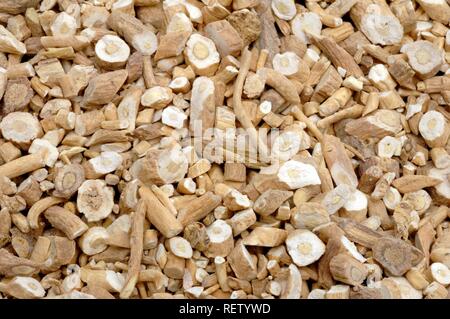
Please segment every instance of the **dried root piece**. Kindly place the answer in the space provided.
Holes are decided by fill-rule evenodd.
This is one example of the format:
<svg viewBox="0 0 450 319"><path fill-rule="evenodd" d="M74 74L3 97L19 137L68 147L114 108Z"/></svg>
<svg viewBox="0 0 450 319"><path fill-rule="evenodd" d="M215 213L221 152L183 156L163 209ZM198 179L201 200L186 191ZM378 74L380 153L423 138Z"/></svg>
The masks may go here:
<svg viewBox="0 0 450 319"><path fill-rule="evenodd" d="M392 12L384 0L365 0L356 3L352 8L350 12L350 16L360 31L364 33L370 41L374 44L390 45L399 43L403 37L404 29L397 17Z"/></svg>
<svg viewBox="0 0 450 319"><path fill-rule="evenodd" d="M217 220L209 226L206 230L209 240L209 244L206 251L204 252L207 257L212 258L219 256L224 257L228 256L232 250L234 245L232 227L222 220Z"/></svg>
<svg viewBox="0 0 450 319"><path fill-rule="evenodd" d="M443 147L447 142L449 138L450 134L450 125L443 115L439 112L435 111L429 111L421 117L419 124L419 131L421 135L425 140L427 144L431 147Z"/></svg>
<svg viewBox="0 0 450 319"><path fill-rule="evenodd" d="M368 274L368 270L363 264L347 254L342 253L333 257L330 262L330 270L332 275L335 280L340 281L347 284L356 286L361 284L366 278Z"/></svg>
<svg viewBox="0 0 450 319"><path fill-rule="evenodd" d="M57 168L54 180L55 188L53 195L57 197L69 198L78 191L79 188L85 179L85 175L84 170L82 166L78 164L70 164Z"/></svg>
<svg viewBox="0 0 450 319"><path fill-rule="evenodd" d="M114 193L113 189L107 186L103 180L85 180L78 189L77 204L78 210L86 217L89 222L102 220L108 216L112 211L114 203Z"/></svg>
<svg viewBox="0 0 450 319"><path fill-rule="evenodd" d="M31 299L40 298L44 297L46 293L40 282L35 279L31 277L16 276L6 284L0 283L0 291L15 298L20 299Z"/></svg>
<svg viewBox="0 0 450 319"><path fill-rule="evenodd" d="M215 45L212 40L199 34L192 34L186 44L185 55L186 59L189 63L189 64L198 75L204 75L209 76L214 74L218 66L220 61L220 57Z"/></svg>
<svg viewBox="0 0 450 319"><path fill-rule="evenodd" d="M41 126L38 120L34 116L29 113L23 112L13 112L3 117L0 123L0 129L4 138L11 141L18 143L28 143L35 139L39 137L43 134Z"/></svg>
<svg viewBox="0 0 450 319"><path fill-rule="evenodd" d="M112 35L106 35L97 42L95 46L95 50L97 61L102 68L109 69L116 69L121 67L125 65L130 55L130 49L126 43L120 37Z"/></svg>
<svg viewBox="0 0 450 319"><path fill-rule="evenodd" d="M150 28L145 25L139 20L133 16L119 11L115 10L110 15L107 20L107 25L115 31L125 39L131 46L143 55L152 55L156 51L158 43L155 35Z"/></svg>
<svg viewBox="0 0 450 319"><path fill-rule="evenodd" d="M325 252L325 246L321 240L313 233L307 230L302 230L298 229L300 230L295 230L290 233L289 234L286 240L286 244L288 252L291 257L293 261L296 265L301 267L306 266L313 263L319 259Z"/></svg>
<svg viewBox="0 0 450 319"><path fill-rule="evenodd" d="M20 54L24 54L27 52L26 47L23 43L17 40L16 37L3 26L1 24L0 29L0 51L7 53L17 54L22 55Z"/></svg>
<svg viewBox="0 0 450 319"><path fill-rule="evenodd" d="M311 12L304 13L298 14L291 20L291 24L292 32L299 40L308 45L310 42L309 34L316 36L320 35L322 28L322 23L319 15L315 13Z"/></svg>
<svg viewBox="0 0 450 319"><path fill-rule="evenodd" d="M179 181L186 175L188 168L188 162L186 157L182 151L176 148L164 150L151 150L147 153L145 158L140 159L133 163L130 169L130 172L133 177L138 179L145 183L154 183L157 185L162 185Z"/></svg>
<svg viewBox="0 0 450 319"><path fill-rule="evenodd" d="M108 246L107 245L107 240L109 235L106 229L102 227L96 226L88 229L81 237L78 242L80 247L84 254L91 256L102 252L106 250Z"/></svg>
<svg viewBox="0 0 450 319"><path fill-rule="evenodd" d="M443 62L442 59L442 54L440 50L434 45L430 41L417 41L403 45L401 49L401 52L406 54L408 58L409 63L413 69L417 72L420 77L424 79L429 78L435 75L439 70Z"/></svg>
<svg viewBox="0 0 450 319"><path fill-rule="evenodd" d="M412 246L399 239L384 237L376 241L375 245L373 247L373 258L382 265L389 275L394 276L401 276L414 266L420 261L420 253Z"/></svg>
<svg viewBox="0 0 450 319"><path fill-rule="evenodd" d="M51 225L57 229L61 230L68 238L72 240L82 235L86 231L88 230L88 226L77 216L71 212L59 206L54 206L47 209L44 213L45 218L49 221Z"/></svg>
<svg viewBox="0 0 450 319"><path fill-rule="evenodd" d="M442 0L419 0L417 1L420 5L420 6L426 13L430 18L444 24L448 24L448 18L450 14L450 7L448 3L446 1Z"/></svg>
<svg viewBox="0 0 450 319"><path fill-rule="evenodd" d="M283 164L280 168L278 172L277 176L280 182L284 183L291 189L296 189L307 186L312 185L320 185L321 181L317 172L316 168L312 165L303 163L298 161L290 160Z"/></svg>

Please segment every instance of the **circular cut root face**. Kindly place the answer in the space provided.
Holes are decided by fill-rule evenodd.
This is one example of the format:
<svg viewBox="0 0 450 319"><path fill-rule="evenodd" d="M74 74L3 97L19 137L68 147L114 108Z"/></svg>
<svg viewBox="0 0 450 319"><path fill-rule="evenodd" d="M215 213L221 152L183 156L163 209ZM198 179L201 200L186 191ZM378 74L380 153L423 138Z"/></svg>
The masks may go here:
<svg viewBox="0 0 450 319"><path fill-rule="evenodd" d="M160 109L168 105L172 100L173 95L171 89L164 87L158 86L154 86L154 87L147 89L141 97L141 104L144 106L153 108Z"/></svg>
<svg viewBox="0 0 450 319"><path fill-rule="evenodd" d="M79 245L81 249L86 255L91 256L102 252L108 248L106 242L109 236L107 230L102 227L96 226L90 228L80 237L79 241Z"/></svg>
<svg viewBox="0 0 450 319"><path fill-rule="evenodd" d="M355 190L350 196L348 200L346 201L344 205L344 209L350 212L353 211L359 211L367 208L368 203L367 196L362 192L358 190Z"/></svg>
<svg viewBox="0 0 450 319"><path fill-rule="evenodd" d="M296 189L307 186L312 185L320 185L321 181L316 170L312 165L299 162L298 161L290 160L283 164L280 168L278 173L278 177L280 181L285 183L292 189Z"/></svg>
<svg viewBox="0 0 450 319"><path fill-rule="evenodd" d="M130 54L130 49L126 42L117 36L111 35L105 35L98 41L95 47L95 51L98 58L104 61L112 63L117 62L126 62Z"/></svg>
<svg viewBox="0 0 450 319"><path fill-rule="evenodd" d="M188 169L188 161L186 157L182 151L178 149L173 148L164 152L158 159L158 166L159 176L164 179L165 183L172 183L177 182L183 179Z"/></svg>
<svg viewBox="0 0 450 319"><path fill-rule="evenodd" d="M397 189L393 187L389 187L389 188L384 197L383 196L383 201L387 209L388 208L390 210L394 210L397 205L401 202L402 197L398 190Z"/></svg>
<svg viewBox="0 0 450 319"><path fill-rule="evenodd" d="M363 16L361 23L361 30L363 31L373 44L377 44L388 45L396 44L400 42L403 36L403 27L400 23L396 17L374 14L367 14Z"/></svg>
<svg viewBox="0 0 450 319"><path fill-rule="evenodd" d="M292 32L296 37L304 43L309 44L310 42L309 38L305 32L310 33L317 36L320 35L322 27L322 23L318 14L310 12L299 14L291 21Z"/></svg>
<svg viewBox="0 0 450 319"><path fill-rule="evenodd" d="M293 0L272 0L271 5L274 14L280 19L289 21L290 20L295 16L297 9L296 11L295 1Z"/></svg>
<svg viewBox="0 0 450 319"><path fill-rule="evenodd" d="M181 129L183 127L184 123L184 122L187 118L183 111L176 107L172 106L168 106L163 110L162 115L162 120L163 124L165 124L169 126L177 129Z"/></svg>
<svg viewBox="0 0 450 319"><path fill-rule="evenodd" d="M89 222L98 221L103 219L107 217L112 211L114 203L114 193L112 188L106 186L106 183L102 180L85 180L78 190L77 205L78 210L86 217Z"/></svg>
<svg viewBox="0 0 450 319"><path fill-rule="evenodd" d="M75 35L77 28L77 23L75 18L65 12L60 12L56 17L53 23L50 28L52 32L52 35L56 36L60 35L62 36Z"/></svg>
<svg viewBox="0 0 450 319"><path fill-rule="evenodd" d="M422 116L419 123L419 130L420 134L424 137L424 139L432 141L439 137L444 133L445 127L445 123L446 121L442 113L433 110L429 111Z"/></svg>
<svg viewBox="0 0 450 319"><path fill-rule="evenodd" d="M180 12L173 15L167 27L166 33L173 32L191 32L193 31L193 27L192 23L188 17L183 13Z"/></svg>
<svg viewBox="0 0 450 319"><path fill-rule="evenodd" d="M53 167L59 156L59 154L58 149L47 140L41 139L34 139L28 151L31 154L42 152L46 155L44 159L45 163L48 167Z"/></svg>
<svg viewBox="0 0 450 319"><path fill-rule="evenodd" d="M1 120L0 125L0 129L3 137L7 140L19 143L25 143L29 142L37 137L42 133L40 123L32 114L24 112L14 112L7 115Z"/></svg>
<svg viewBox="0 0 450 319"><path fill-rule="evenodd" d="M232 228L225 221L221 220L217 220L209 226L207 227L206 231L211 243L221 243L228 239L232 237Z"/></svg>
<svg viewBox="0 0 450 319"><path fill-rule="evenodd" d="M152 55L156 50L158 45L158 41L156 35L151 32L143 32L145 33L135 35L132 41L132 45L141 53L144 55Z"/></svg>
<svg viewBox="0 0 450 319"><path fill-rule="evenodd" d="M219 54L216 49L214 42L210 39L205 37L198 34L192 34L186 44L186 54L189 61L195 67L200 70L209 68L219 63L220 62L220 58Z"/></svg>
<svg viewBox="0 0 450 319"><path fill-rule="evenodd" d="M435 262L437 263L433 263L430 267L431 271L431 274L434 280L441 284L445 286L450 285L450 271L448 267L444 264L439 262Z"/></svg>
<svg viewBox="0 0 450 319"><path fill-rule="evenodd" d="M438 47L427 41L420 40L402 45L401 52L406 54L410 63L411 67L420 74L424 74L433 73L437 72L439 68L442 63L442 56L441 52Z"/></svg>
<svg viewBox="0 0 450 319"><path fill-rule="evenodd" d="M298 72L299 69L300 59L294 52L283 52L285 53L275 55L272 62L274 70L284 75L289 76L294 74Z"/></svg>
<svg viewBox="0 0 450 319"><path fill-rule="evenodd" d="M169 243L170 251L175 255L182 258L189 259L192 257L193 251L191 246L189 242L185 239L181 237L173 237L169 239Z"/></svg>
<svg viewBox="0 0 450 319"><path fill-rule="evenodd" d="M301 267L306 266L315 262L322 256L325 251L325 246L321 240L313 233L307 230L293 230L288 236L286 240L286 244L288 252L291 257L293 261L296 265Z"/></svg>

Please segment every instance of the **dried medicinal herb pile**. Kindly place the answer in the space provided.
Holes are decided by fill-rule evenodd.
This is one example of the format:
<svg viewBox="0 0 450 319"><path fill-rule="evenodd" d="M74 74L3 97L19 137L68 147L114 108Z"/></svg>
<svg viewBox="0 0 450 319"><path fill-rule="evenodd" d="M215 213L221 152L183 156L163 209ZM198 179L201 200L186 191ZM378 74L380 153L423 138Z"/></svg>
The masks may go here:
<svg viewBox="0 0 450 319"><path fill-rule="evenodd" d="M308 298L313 299L386 298L449 298L450 284L450 3L446 0L152 0L0 0L0 298Z"/></svg>

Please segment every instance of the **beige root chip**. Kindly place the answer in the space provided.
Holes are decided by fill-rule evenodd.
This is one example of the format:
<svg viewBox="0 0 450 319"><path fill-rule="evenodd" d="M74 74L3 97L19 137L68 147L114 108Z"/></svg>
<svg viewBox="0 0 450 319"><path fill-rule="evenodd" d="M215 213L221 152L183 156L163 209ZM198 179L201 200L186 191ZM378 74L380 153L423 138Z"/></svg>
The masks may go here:
<svg viewBox="0 0 450 319"><path fill-rule="evenodd" d="M98 221L103 219L107 217L112 211L114 203L114 193L113 189L107 186L103 180L85 180L81 185L78 190L77 203L77 207L80 212L85 215L88 221Z"/></svg>

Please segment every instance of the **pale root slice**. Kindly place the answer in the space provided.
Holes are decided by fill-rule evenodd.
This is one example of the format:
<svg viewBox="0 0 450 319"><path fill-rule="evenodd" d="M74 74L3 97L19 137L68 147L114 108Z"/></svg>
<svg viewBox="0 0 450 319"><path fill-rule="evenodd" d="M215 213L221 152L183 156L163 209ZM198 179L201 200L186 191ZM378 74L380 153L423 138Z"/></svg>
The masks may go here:
<svg viewBox="0 0 450 319"><path fill-rule="evenodd" d="M42 127L36 117L34 117L31 113L21 112L12 112L7 115L1 120L0 125L0 131L2 132L2 136L7 140L12 141L18 143L28 143L37 138L43 135Z"/></svg>
<svg viewBox="0 0 450 319"><path fill-rule="evenodd" d="M93 158L88 161L91 166L93 170L96 174L104 175L113 172L118 169L121 165L123 161L122 157L119 153L111 151L107 151L100 154L100 155Z"/></svg>
<svg viewBox="0 0 450 319"><path fill-rule="evenodd" d="M387 277L382 280L376 284L381 284L381 286L388 291L390 298L395 299L422 299L422 292L414 288L405 277Z"/></svg>
<svg viewBox="0 0 450 319"><path fill-rule="evenodd" d="M402 46L400 51L407 55L409 63L413 69L417 72L420 77L424 79L429 78L435 75L440 69L443 63L442 52L439 48L429 41L420 40L414 42L408 43Z"/></svg>
<svg viewBox="0 0 450 319"><path fill-rule="evenodd" d="M224 196L223 201L223 205L229 209L231 211L238 211L243 210L249 208L252 204L247 195L244 195L238 191L234 189L233 189Z"/></svg>
<svg viewBox="0 0 450 319"><path fill-rule="evenodd" d="M142 21L132 15L115 10L115 11L111 13L107 20L108 26L124 38L126 42L143 55L152 55L156 51L158 44L158 39L150 27L144 25Z"/></svg>
<svg viewBox="0 0 450 319"><path fill-rule="evenodd" d="M419 132L426 142L431 148L436 147L444 147L449 139L450 133L450 125L442 113L433 110L427 112L420 118L419 125Z"/></svg>
<svg viewBox="0 0 450 319"><path fill-rule="evenodd" d="M243 280L247 280L249 281L255 279L257 275L257 265L256 261L243 244L242 241L239 241L229 255L227 259L230 266L237 278Z"/></svg>
<svg viewBox="0 0 450 319"><path fill-rule="evenodd" d="M96 43L95 48L95 52L97 61L101 67L108 69L112 69L119 68L125 65L130 55L130 49L126 42L119 37L114 35L105 35Z"/></svg>
<svg viewBox="0 0 450 319"><path fill-rule="evenodd" d="M172 91L170 88L158 86L153 86L155 87L150 88L145 91L141 97L141 104L146 107L157 109L161 109L168 105L172 101L173 95Z"/></svg>
<svg viewBox="0 0 450 319"><path fill-rule="evenodd" d="M237 236L255 223L257 219L255 212L250 208L243 210L236 213L228 220L229 223L232 228L233 232L233 236Z"/></svg>
<svg viewBox="0 0 450 319"><path fill-rule="evenodd" d="M107 242L109 235L107 231L104 227L95 226L88 229L81 237L78 241L79 246L85 255L91 256L102 252L108 248Z"/></svg>
<svg viewBox="0 0 450 319"><path fill-rule="evenodd" d="M321 32L322 28L322 23L319 15L315 13L311 12L303 13L297 15L291 20L291 24L292 32L300 41L306 44L310 44L309 34L319 36Z"/></svg>
<svg viewBox="0 0 450 319"><path fill-rule="evenodd" d="M59 152L57 148L51 143L47 140L38 138L34 139L28 151L30 154L41 153L45 154L44 157L45 164L49 167L53 167L56 162L57 161L59 156Z"/></svg>
<svg viewBox="0 0 450 319"><path fill-rule="evenodd" d="M442 169L450 167L450 154L442 147L435 147L430 151L430 155L434 165L437 168Z"/></svg>
<svg viewBox="0 0 450 319"><path fill-rule="evenodd" d="M325 245L315 234L308 230L302 230L298 229L289 233L286 242L287 250L293 261L296 265L301 267L309 265L313 263L319 259L325 252Z"/></svg>
<svg viewBox="0 0 450 319"><path fill-rule="evenodd" d="M255 212L263 216L267 216L275 212L280 205L291 197L293 196L293 192L289 191L285 191L276 189L269 189L260 195L256 200L253 206Z"/></svg>
<svg viewBox="0 0 450 319"><path fill-rule="evenodd" d="M205 30L207 37L211 39L215 44L218 51L221 57L225 57L229 55L238 56L243 46L243 41L237 30L233 28L231 24L226 20L220 20L209 23L205 26Z"/></svg>
<svg viewBox="0 0 450 319"><path fill-rule="evenodd" d="M173 237L168 240L168 247L169 251L173 253L174 255L185 259L189 259L192 258L193 252L193 250L190 243L185 239L181 237Z"/></svg>
<svg viewBox="0 0 450 319"><path fill-rule="evenodd" d="M306 164L295 160L291 160L284 163L280 168L277 174L278 179L283 183L284 183L291 189L296 189L307 186L312 185L320 185L321 181L317 171L315 167L309 164Z"/></svg>
<svg viewBox="0 0 450 319"><path fill-rule="evenodd" d="M168 33L173 32L187 32L192 33L193 29L193 27L192 23L185 13L181 12L178 12L172 16L166 28L166 32Z"/></svg>
<svg viewBox="0 0 450 319"><path fill-rule="evenodd" d="M50 28L53 36L57 36L60 35L62 36L75 35L77 30L77 23L75 18L65 12L58 13Z"/></svg>
<svg viewBox="0 0 450 319"><path fill-rule="evenodd" d="M383 201L387 209L393 211L396 207L401 202L402 198L400 193L397 189L393 187L389 187L389 188L383 198Z"/></svg>
<svg viewBox="0 0 450 319"><path fill-rule="evenodd" d="M132 221L130 215L122 215L113 221L113 223L106 228L108 236L106 243L108 245L126 248L130 248L130 235L131 225Z"/></svg>
<svg viewBox="0 0 450 319"><path fill-rule="evenodd" d="M371 138L380 139L386 136L390 135L394 135L401 131L402 127L401 122L400 115L397 111L391 110L378 110L368 115L354 120L349 122L345 127L345 131L349 134L353 136L357 137L363 140Z"/></svg>
<svg viewBox="0 0 450 319"><path fill-rule="evenodd" d="M440 169L434 168L430 169L428 173L428 176L438 179L440 179L442 182L437 185L433 186L436 193L442 200L448 204L449 202L450 204L450 181L449 177L450 173L450 167L448 167L444 169Z"/></svg>
<svg viewBox="0 0 450 319"><path fill-rule="evenodd" d="M431 276L432 276L434 280L441 284L445 286L450 285L450 271L448 267L444 264L439 262L436 262L430 265L430 267Z"/></svg>
<svg viewBox="0 0 450 319"><path fill-rule="evenodd" d="M424 213L431 205L432 203L432 199L430 195L426 191L422 189L414 192L406 193L403 198L402 201L407 203L411 205L413 209L419 213L420 215Z"/></svg>
<svg viewBox="0 0 450 319"><path fill-rule="evenodd" d="M271 2L271 6L274 14L279 18L283 20L289 21L290 20L296 15L297 11L294 0L272 0Z"/></svg>
<svg viewBox="0 0 450 319"><path fill-rule="evenodd" d="M272 61L273 69L282 74L286 76L290 76L295 74L299 71L300 67L300 63L301 61L297 54L288 51L281 54L276 54L274 57Z"/></svg>
<svg viewBox="0 0 450 319"><path fill-rule="evenodd" d="M340 184L330 191L326 193L321 202L321 203L325 208L329 215L334 214L341 208L342 208L352 195L355 189L346 184Z"/></svg>
<svg viewBox="0 0 450 319"><path fill-rule="evenodd" d="M145 183L154 183L158 185L171 184L169 183L177 182L184 178L188 170L188 161L183 152L179 149L174 147L174 148L162 150L151 150L147 152L146 157L138 160L134 162L130 169L130 172L133 177L139 179Z"/></svg>
<svg viewBox="0 0 450 319"><path fill-rule="evenodd" d="M46 292L39 281L31 277L16 276L11 280L5 284L0 284L0 290L4 293L15 298L20 299L30 299L41 298L45 296Z"/></svg>
<svg viewBox="0 0 450 319"><path fill-rule="evenodd" d="M300 299L302 291L303 286L301 273L298 268L294 265L290 264L288 268L288 276L287 280L284 285L280 298L283 299Z"/></svg>
<svg viewBox="0 0 450 319"><path fill-rule="evenodd" d="M110 187L106 186L106 183L102 180L85 180L78 190L77 203L77 207L80 212L85 215L86 218L89 222L102 220L108 216L112 211L114 203L114 190Z"/></svg>
<svg viewBox="0 0 450 319"><path fill-rule="evenodd" d="M57 167L55 171L55 176L54 181L55 187L54 196L60 197L69 198L78 191L78 189L84 181L85 177L84 170L82 166L78 164L69 164L61 167Z"/></svg>
<svg viewBox="0 0 450 319"><path fill-rule="evenodd" d="M233 238L233 234L231 226L222 220L217 220L213 223L207 227L206 231L210 241L206 251L205 250L205 255L210 258L217 257L217 256L226 257L230 253L233 248L234 243Z"/></svg>
<svg viewBox="0 0 450 319"><path fill-rule="evenodd" d="M57 206L54 206L47 209L44 213L45 218L49 221L51 225L57 229L61 230L70 240L72 240L80 236L88 230L88 226L75 214L61 207Z"/></svg>
<svg viewBox="0 0 450 319"><path fill-rule="evenodd" d="M190 91L191 87L191 85L187 77L183 76L181 76L174 79L169 83L168 87L175 93L187 93Z"/></svg>
<svg viewBox="0 0 450 319"><path fill-rule="evenodd" d="M134 89L130 89L126 95L122 99L117 108L117 118L121 124L126 123L127 130L132 131L136 128L136 120L140 103L141 95L142 97L142 90L138 88Z"/></svg>
<svg viewBox="0 0 450 319"><path fill-rule="evenodd" d="M324 299L349 299L350 290L350 286L346 285L333 285L326 293L325 297L327 297Z"/></svg>
<svg viewBox="0 0 450 319"><path fill-rule="evenodd" d="M402 147L402 142L397 138L390 136L386 136L379 141L377 145L377 155L380 157L388 158L392 158L394 156L400 156L401 151Z"/></svg>
<svg viewBox="0 0 450 319"><path fill-rule="evenodd" d="M219 64L220 60L220 56L213 41L210 39L199 34L192 34L187 42L184 54L190 66L192 67L196 74L201 75L210 76L214 74Z"/></svg>
<svg viewBox="0 0 450 319"><path fill-rule="evenodd" d="M295 209L292 209L290 221L293 227L300 229L305 229L312 230L317 227L324 224L330 222L330 218L328 213L323 205L319 203L311 202L304 203L300 203Z"/></svg>
<svg viewBox="0 0 450 319"><path fill-rule="evenodd" d="M180 181L179 182L176 189L178 193L185 194L195 194L195 193L197 186L193 179L188 177L189 178L184 178Z"/></svg>
<svg viewBox="0 0 450 319"><path fill-rule="evenodd" d="M82 267L80 272L81 280L89 286L96 286L105 289L109 292L114 293L120 292L123 288L125 284L125 277L123 274L109 270L96 270L85 267Z"/></svg>
<svg viewBox="0 0 450 319"><path fill-rule="evenodd" d="M274 139L271 150L271 157L273 160L286 161L290 160L294 155L298 153L302 144L302 136L299 132L295 131L284 131Z"/></svg>
<svg viewBox="0 0 450 319"><path fill-rule="evenodd" d="M161 119L162 123L166 125L177 129L181 129L184 125L186 118L187 120L187 116L180 108L173 106L168 106L162 111L162 115Z"/></svg>
<svg viewBox="0 0 450 319"><path fill-rule="evenodd" d="M16 37L2 25L0 27L0 51L7 53L18 54L25 54L27 51L26 47L23 42L18 41Z"/></svg>
<svg viewBox="0 0 450 319"><path fill-rule="evenodd" d="M340 253L331 258L329 266L330 267L330 271L334 279L341 282L351 285L356 286L360 285L366 278L368 274L368 269L360 262L355 259L351 256L345 253Z"/></svg>
<svg viewBox="0 0 450 319"><path fill-rule="evenodd" d="M373 1L369 0L364 0L356 3L352 8L349 15L357 27L373 44L390 45L400 43L403 36L404 31L403 27L397 17L392 12L387 3L383 0L377 0Z"/></svg>
<svg viewBox="0 0 450 319"><path fill-rule="evenodd" d="M446 25L448 25L449 21L450 11L450 5L444 0L420 0L416 1L420 4L420 6L432 20L436 20L436 21Z"/></svg>
<svg viewBox="0 0 450 319"><path fill-rule="evenodd" d="M342 217L346 217L360 222L366 219L367 215L368 202L367 195L359 190L355 190L350 196L347 201L346 201L340 214Z"/></svg>
<svg viewBox="0 0 450 319"><path fill-rule="evenodd" d="M370 68L368 75L368 79L372 82L372 84L376 87L381 91L387 91L395 89L395 88L397 84L392 78L389 73L388 70L385 65L381 64L377 64Z"/></svg>
<svg viewBox="0 0 450 319"><path fill-rule="evenodd" d="M210 128L214 128L215 116L215 86L214 81L207 77L204 76L198 77L194 80L191 92L191 101L189 120L189 131L194 134L195 137L203 136L203 133Z"/></svg>
<svg viewBox="0 0 450 319"><path fill-rule="evenodd" d="M273 247L275 247L283 244L286 239L287 235L287 231L285 230L271 227L267 227L261 226L263 227L258 227L254 228L248 236L243 239L242 243L247 246Z"/></svg>

